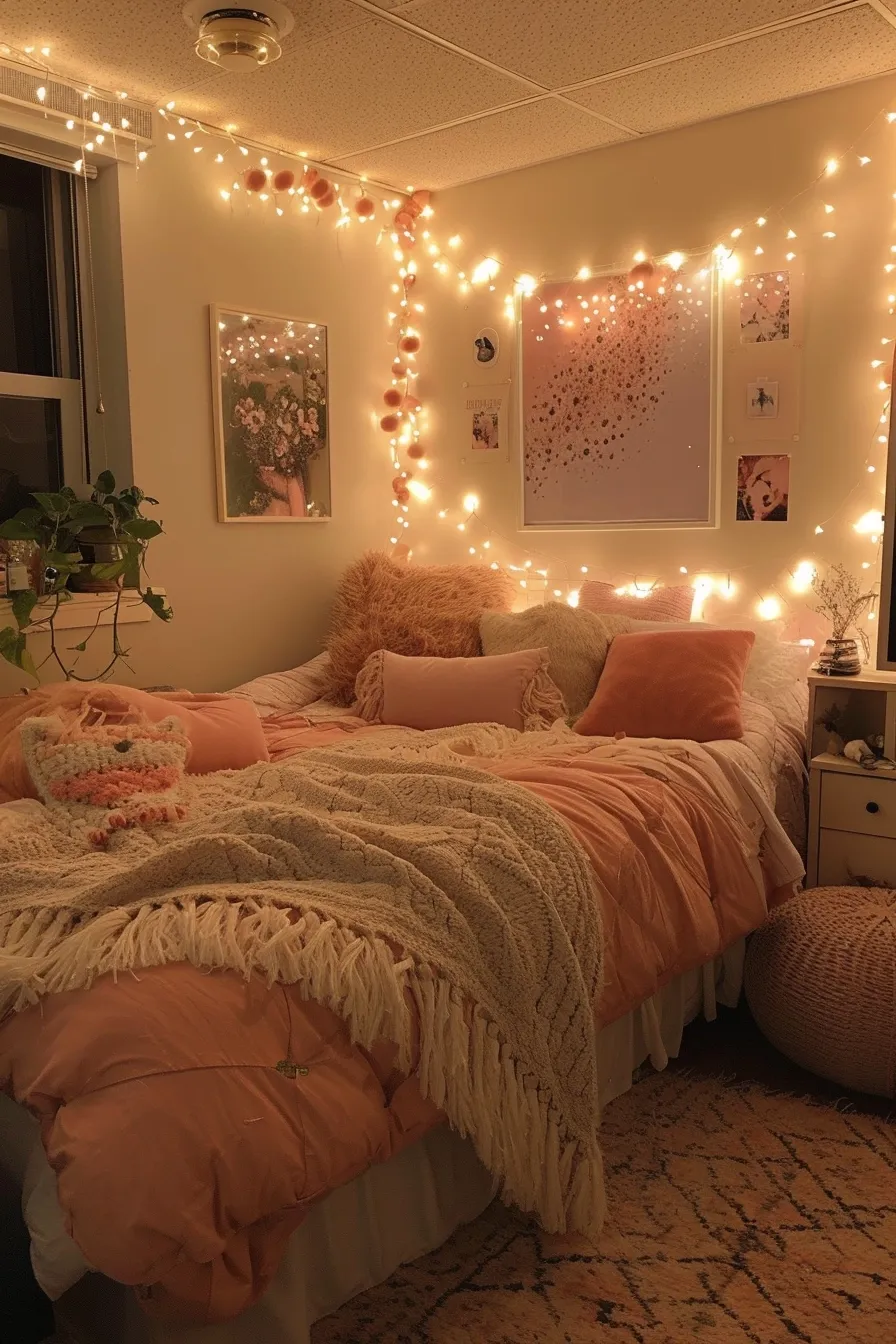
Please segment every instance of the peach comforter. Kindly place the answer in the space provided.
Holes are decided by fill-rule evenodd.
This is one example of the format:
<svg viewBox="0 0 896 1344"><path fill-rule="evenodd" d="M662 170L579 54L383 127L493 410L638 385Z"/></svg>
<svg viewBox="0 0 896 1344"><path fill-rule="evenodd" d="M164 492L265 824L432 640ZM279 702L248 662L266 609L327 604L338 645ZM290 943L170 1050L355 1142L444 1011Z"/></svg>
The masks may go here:
<svg viewBox="0 0 896 1344"><path fill-rule="evenodd" d="M418 1138L441 1117L411 1078L399 1076L388 1044L367 1052L351 1044L345 1025L328 1009L302 999L299 987L246 982L232 972L205 973L180 963L97 983L90 990L53 996L0 1024L0 1077L10 1094L38 1115L69 1230L90 1265L134 1287L148 1311L167 1316L208 1322L237 1314L261 1294L275 1272L286 1240L313 1201ZM720 744L589 742L560 729L474 761L479 767L540 795L562 816L584 846L593 865L604 925L606 980L595 1012L602 1023L618 1018L679 973L703 963L764 921L770 903L785 898L801 875L801 862L774 815L774 780L782 747L774 716L759 704L750 704L745 742ZM352 721L317 724L285 715L265 722L272 759L369 730ZM453 749L466 755L461 729ZM303 1060L299 1071L279 1062Z"/></svg>

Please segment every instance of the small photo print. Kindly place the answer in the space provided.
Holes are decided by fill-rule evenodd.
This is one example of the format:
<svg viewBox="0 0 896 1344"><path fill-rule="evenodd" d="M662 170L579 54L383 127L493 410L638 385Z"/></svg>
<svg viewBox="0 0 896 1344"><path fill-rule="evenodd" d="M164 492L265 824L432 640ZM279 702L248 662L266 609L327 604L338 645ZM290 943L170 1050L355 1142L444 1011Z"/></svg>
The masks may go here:
<svg viewBox="0 0 896 1344"><path fill-rule="evenodd" d="M472 450L498 450L500 446L500 412L496 409L473 412L472 421Z"/></svg>
<svg viewBox="0 0 896 1344"><path fill-rule="evenodd" d="M741 343L764 343L790 340L790 271L773 271L744 276L740 296L740 319Z"/></svg>
<svg viewBox="0 0 896 1344"><path fill-rule="evenodd" d="M738 472L736 521L764 522L788 521L789 507L789 481L790 455L750 455L738 457Z"/></svg>
<svg viewBox="0 0 896 1344"><path fill-rule="evenodd" d="M761 380L747 384L747 407L746 411L748 418L776 419L778 415L779 397L779 385L777 381L765 380Z"/></svg>

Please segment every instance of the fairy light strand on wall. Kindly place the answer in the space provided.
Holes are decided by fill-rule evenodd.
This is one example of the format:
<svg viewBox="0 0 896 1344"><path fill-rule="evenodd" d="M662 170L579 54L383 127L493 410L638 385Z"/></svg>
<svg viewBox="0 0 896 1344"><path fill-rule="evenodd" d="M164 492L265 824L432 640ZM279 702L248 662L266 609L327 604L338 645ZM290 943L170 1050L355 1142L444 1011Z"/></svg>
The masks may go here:
<svg viewBox="0 0 896 1344"><path fill-rule="evenodd" d="M442 245L432 232L433 211L427 192L374 188L364 177L313 163L305 153L292 154L238 137L235 133L180 114L173 99L157 108L166 141L182 144L203 172L210 165L216 173L214 196L229 208L261 208L283 219L329 216L336 231L374 223L377 244L389 250L395 269L387 318L394 358L379 406L372 409L371 424L381 441L386 434L393 519L388 541L398 554L409 554L413 519L428 517L453 529L466 556L509 571L529 600L554 595L576 605L580 583L594 570L593 562L575 565L522 546L520 536L506 537L488 525L479 499L470 492L453 508L439 498L433 451L425 440L425 412L417 395L424 306L418 293L427 272L455 285L459 298L476 289L497 295L501 278L507 276L499 302L508 322L517 323L519 298L538 294L538 275L488 254L465 256L462 236L454 234ZM716 270L724 285L734 285L769 252L796 262L808 235L837 246L837 197L845 180L873 162L864 145L878 126L896 124L896 112L880 113L842 155L826 159L815 178L785 203L732 227L710 243L673 250L654 262L641 251L623 266L616 260L581 266L575 279L628 272L631 280L640 267L664 266L673 272L686 262ZM872 397L878 398L871 446L853 487L831 515L814 524L813 537L820 537L875 477L877 499L882 497L889 422L892 319L896 310L896 238L883 265L888 323L869 359ZM82 170L109 138L117 155L116 135L129 133L130 118L124 113L116 124L102 120L90 100L128 99L124 90L113 95L54 74L49 67L50 48L15 50L0 46L0 53L81 94L86 116L65 119L65 129L79 138L83 157L76 166ZM693 582L698 599L735 596L749 568L741 566L739 575L681 563L667 576L628 576L624 589L643 596L664 579ZM810 587L814 562L800 558L775 587L756 592L757 613L771 620ZM875 549L861 567L873 569L879 560L883 520L880 509L865 508L852 526ZM521 557L519 565L494 559L495 542ZM34 92L36 106L45 107L46 83L40 82ZM808 220L798 221L792 216L797 203L808 212ZM147 161L149 148L137 150L137 168Z"/></svg>

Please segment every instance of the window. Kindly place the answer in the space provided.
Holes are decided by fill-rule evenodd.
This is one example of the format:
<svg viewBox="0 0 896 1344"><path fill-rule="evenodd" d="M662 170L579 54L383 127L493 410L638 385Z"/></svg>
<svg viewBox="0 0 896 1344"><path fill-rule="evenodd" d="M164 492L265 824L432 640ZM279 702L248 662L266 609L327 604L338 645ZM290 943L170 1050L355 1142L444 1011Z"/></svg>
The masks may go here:
<svg viewBox="0 0 896 1344"><path fill-rule="evenodd" d="M86 478L77 252L77 182L68 172L0 154L0 521L26 506L33 490L55 490L65 483L77 488Z"/></svg>

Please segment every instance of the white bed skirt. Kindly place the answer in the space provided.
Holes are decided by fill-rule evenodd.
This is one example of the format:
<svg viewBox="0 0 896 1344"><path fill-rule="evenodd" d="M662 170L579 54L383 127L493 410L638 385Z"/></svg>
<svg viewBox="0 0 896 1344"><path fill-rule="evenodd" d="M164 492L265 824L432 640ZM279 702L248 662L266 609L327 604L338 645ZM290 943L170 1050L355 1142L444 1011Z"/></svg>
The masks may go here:
<svg viewBox="0 0 896 1344"><path fill-rule="evenodd" d="M64 1230L53 1176L34 1133L31 1138L23 1208L32 1238L32 1259L37 1279L56 1303L58 1340L64 1344L228 1344L309 1344L310 1325L354 1296L385 1280L400 1266L441 1245L458 1226L478 1216L494 1196L493 1182L468 1143L443 1125L387 1163L376 1166L314 1207L290 1240L278 1274L262 1300L236 1320L215 1326L177 1327L158 1325L143 1314L129 1290L89 1271ZM745 946L742 940L715 962L681 976L644 1004L600 1033L598 1044L602 1104L606 1105L631 1087L634 1072L648 1060L660 1070L679 1052L684 1027L701 1012L713 1019L718 1001L733 1007L740 996ZM19 1151L18 1176L22 1179L23 1120L33 1127L32 1119L12 1104L0 1111L4 1152ZM9 1109L20 1113L15 1123Z"/></svg>

